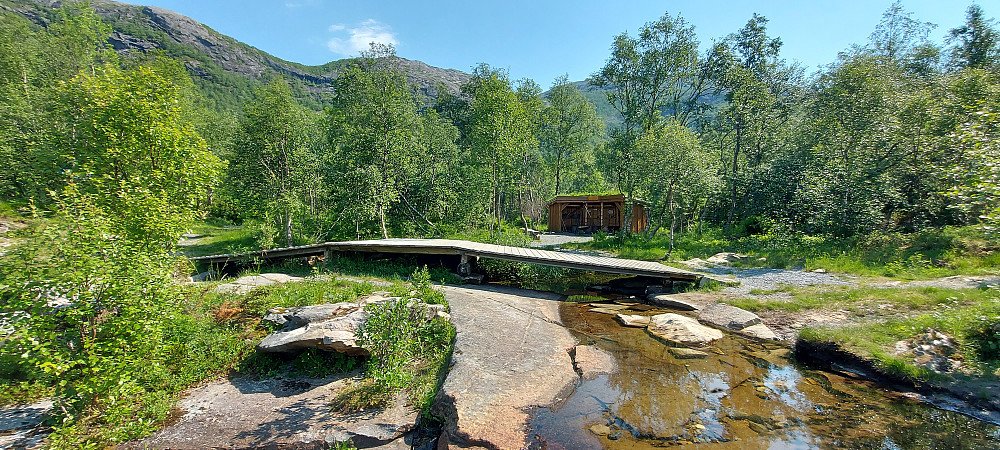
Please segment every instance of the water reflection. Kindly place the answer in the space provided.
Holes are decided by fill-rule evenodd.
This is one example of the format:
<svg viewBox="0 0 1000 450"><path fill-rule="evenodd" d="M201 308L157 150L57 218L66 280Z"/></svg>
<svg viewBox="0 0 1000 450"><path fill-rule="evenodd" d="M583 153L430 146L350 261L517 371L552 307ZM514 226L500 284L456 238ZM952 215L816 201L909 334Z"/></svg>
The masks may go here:
<svg viewBox="0 0 1000 450"><path fill-rule="evenodd" d="M562 320L583 344L595 345L615 355L620 370L581 384L573 395L559 406L534 412L530 425L540 442L548 449L650 448L686 444L722 449L849 448L893 449L940 448L1000 448L1000 428L954 413L938 410L883 390L877 385L824 372L805 370L790 362L790 349L781 345L727 337L706 350L709 356L703 359L678 359L669 353L670 348L640 329L621 327L610 315L587 312L588 306L567 303L562 306Z"/></svg>

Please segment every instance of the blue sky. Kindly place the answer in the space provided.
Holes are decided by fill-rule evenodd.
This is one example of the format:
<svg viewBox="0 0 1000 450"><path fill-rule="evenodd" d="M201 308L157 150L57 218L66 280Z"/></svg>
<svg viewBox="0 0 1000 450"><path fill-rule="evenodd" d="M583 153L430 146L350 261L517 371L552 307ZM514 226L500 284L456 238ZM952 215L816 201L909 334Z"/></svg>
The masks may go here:
<svg viewBox="0 0 1000 450"><path fill-rule="evenodd" d="M783 39L782 57L800 62L810 72L835 60L837 53L856 43L864 43L893 0L857 0L689 1L548 1L544 0L487 2L475 1L281 0L137 0L133 2L175 10L239 40L287 60L312 65L355 55L372 40L395 44L399 56L423 61L434 66L470 71L479 61L508 70L513 78L529 77L547 88L556 76L567 74L571 80L582 80L598 70L607 58L613 36L626 30L633 34L642 24L657 19L665 12L682 16L694 25L703 47L741 28L755 11L769 19L768 34ZM948 30L962 24L969 0L904 0L903 5L916 19L937 24L931 38L940 43ZM989 17L1000 17L1000 0L978 1Z"/></svg>

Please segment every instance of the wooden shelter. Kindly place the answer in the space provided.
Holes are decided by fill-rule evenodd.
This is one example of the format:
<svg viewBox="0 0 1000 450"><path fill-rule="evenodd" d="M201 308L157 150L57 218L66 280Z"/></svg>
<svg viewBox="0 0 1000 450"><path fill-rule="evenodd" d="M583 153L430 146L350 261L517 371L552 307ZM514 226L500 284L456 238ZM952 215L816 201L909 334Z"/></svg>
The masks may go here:
<svg viewBox="0 0 1000 450"><path fill-rule="evenodd" d="M549 232L591 233L596 231L615 232L622 229L626 202L625 195L605 195L601 196L558 196L548 203L549 213ZM641 202L635 201L632 206L632 213L630 230L637 233L645 230L648 223L645 209Z"/></svg>

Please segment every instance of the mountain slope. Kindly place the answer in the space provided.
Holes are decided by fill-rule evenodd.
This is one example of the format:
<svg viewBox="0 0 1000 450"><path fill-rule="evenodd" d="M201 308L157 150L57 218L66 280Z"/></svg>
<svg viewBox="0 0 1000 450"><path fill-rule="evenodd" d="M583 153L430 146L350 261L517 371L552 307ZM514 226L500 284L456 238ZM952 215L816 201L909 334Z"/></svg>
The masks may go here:
<svg viewBox="0 0 1000 450"><path fill-rule="evenodd" d="M161 51L167 56L182 62L206 97L214 100L218 108L231 110L239 108L255 87L281 76L288 80L298 100L310 108L321 109L331 97L333 89L331 83L349 60L338 60L319 66L307 66L283 60L218 32L186 16L162 8L137 6L106 0L95 0L90 3L91 8L114 29L109 42L122 55L140 52ZM457 93L460 85L469 79L470 75L457 70L436 68L421 62L400 58L400 66L415 89L418 101L428 105L436 97L438 84L443 85L448 92ZM63 2L56 0L0 0L0 10L17 13L43 26L55 17Z"/></svg>

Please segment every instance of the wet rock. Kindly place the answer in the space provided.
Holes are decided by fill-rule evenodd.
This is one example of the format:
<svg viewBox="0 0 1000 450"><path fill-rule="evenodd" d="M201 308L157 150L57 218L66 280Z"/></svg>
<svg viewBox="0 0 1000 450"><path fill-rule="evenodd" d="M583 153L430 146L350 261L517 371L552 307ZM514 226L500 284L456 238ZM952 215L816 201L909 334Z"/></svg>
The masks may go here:
<svg viewBox="0 0 1000 450"><path fill-rule="evenodd" d="M742 330L750 326L756 325L761 323L760 318L755 314L737 307L721 303L716 303L705 308L700 311L698 317L700 321L721 327L736 330Z"/></svg>
<svg viewBox="0 0 1000 450"><path fill-rule="evenodd" d="M765 325L761 324L755 324L740 330L740 332L749 336L761 339L774 340L778 340L777 336L770 328Z"/></svg>
<svg viewBox="0 0 1000 450"><path fill-rule="evenodd" d="M608 434L608 439L613 440L619 440L622 436L623 435L622 431L618 430L619 431L610 432L612 433Z"/></svg>
<svg viewBox="0 0 1000 450"><path fill-rule="evenodd" d="M212 291L219 293L226 293L245 294L257 287L290 282L295 282L302 281L302 278L276 273L266 273L264 274L241 277L231 282L218 285Z"/></svg>
<svg viewBox="0 0 1000 450"><path fill-rule="evenodd" d="M615 315L619 314L619 311L626 308L610 308L602 307L600 308L593 308L588 310L588 312L592 312L604 314Z"/></svg>
<svg viewBox="0 0 1000 450"><path fill-rule="evenodd" d="M599 375L612 373L617 371L617 365L614 357L608 352L595 346L579 345L572 350L575 369L580 375L583 380L593 380Z"/></svg>
<svg viewBox="0 0 1000 450"><path fill-rule="evenodd" d="M601 424L590 426L589 430L594 434L598 436L606 436L610 434L612 430L608 426Z"/></svg>
<svg viewBox="0 0 1000 450"><path fill-rule="evenodd" d="M631 327L642 328L648 326L650 322L650 318L647 316L636 315L620 314L620 313L616 315L616 320L626 327Z"/></svg>
<svg viewBox="0 0 1000 450"><path fill-rule="evenodd" d="M705 345L723 337L723 333L718 330L699 324L697 320L676 314L669 313L652 316L647 331L652 334L671 343L696 346Z"/></svg>
<svg viewBox="0 0 1000 450"><path fill-rule="evenodd" d="M668 349L668 350L671 355L678 359L702 359L707 358L708 354L704 352L692 349L680 347L672 347Z"/></svg>

